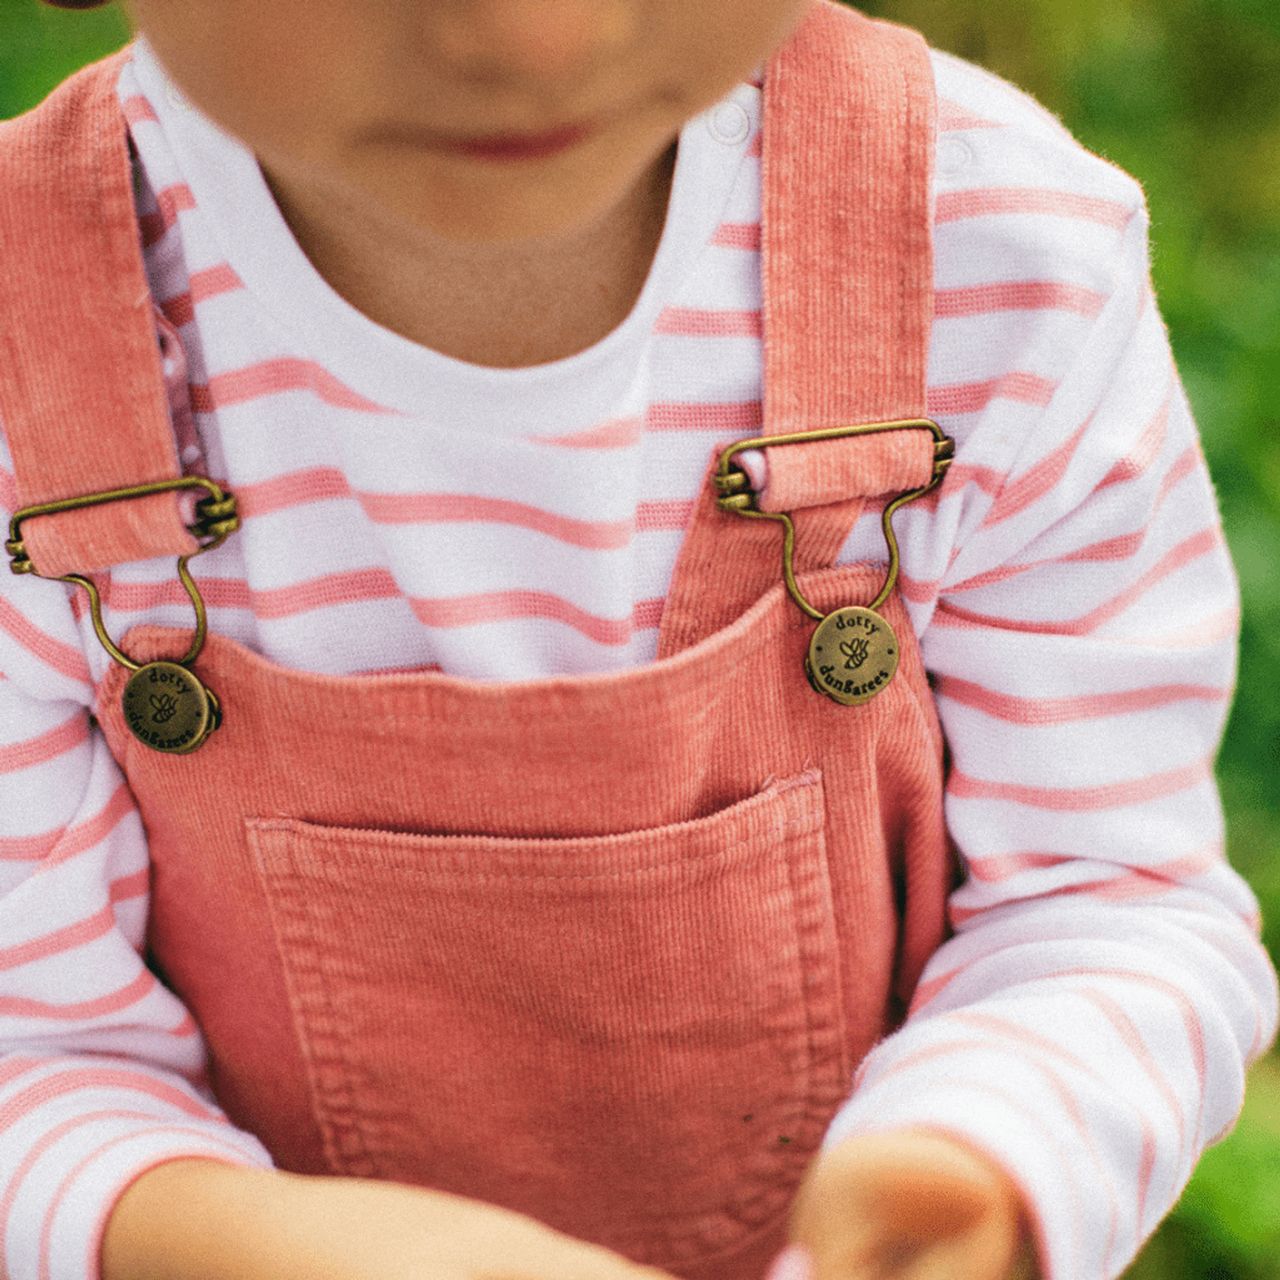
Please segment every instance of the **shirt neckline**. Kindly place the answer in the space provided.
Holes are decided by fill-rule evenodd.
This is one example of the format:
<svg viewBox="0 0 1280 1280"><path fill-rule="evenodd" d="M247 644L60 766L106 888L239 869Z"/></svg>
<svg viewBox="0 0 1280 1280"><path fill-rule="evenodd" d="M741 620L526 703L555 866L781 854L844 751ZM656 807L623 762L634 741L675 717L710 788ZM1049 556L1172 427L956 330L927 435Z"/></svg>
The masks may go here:
<svg viewBox="0 0 1280 1280"><path fill-rule="evenodd" d="M584 392L606 414L632 382L661 310L671 302L718 226L760 118L759 88L745 81L682 126L662 234L643 286L628 315L598 342L568 357L535 365L509 368L480 365L453 358L376 323L335 291L304 254L273 198L251 149L190 104L171 81L144 35L133 39L131 64L138 86L151 105L181 173L224 258L266 315L300 353L315 360L352 390L392 412L421 413L428 405L484 396L490 425L499 417L513 431L539 430L536 402L560 391L580 402ZM734 141L715 129L715 112L733 101L744 111L749 127Z"/></svg>

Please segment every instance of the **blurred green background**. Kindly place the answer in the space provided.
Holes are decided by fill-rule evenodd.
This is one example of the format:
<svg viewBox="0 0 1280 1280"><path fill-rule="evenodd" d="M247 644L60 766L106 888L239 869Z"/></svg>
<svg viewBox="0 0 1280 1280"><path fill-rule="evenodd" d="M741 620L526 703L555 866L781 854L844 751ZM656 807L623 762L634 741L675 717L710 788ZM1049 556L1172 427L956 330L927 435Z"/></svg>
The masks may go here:
<svg viewBox="0 0 1280 1280"><path fill-rule="evenodd" d="M1086 146L1123 167L1143 182L1151 209L1155 284L1181 372L1200 426L1245 596L1240 686L1218 766L1228 816L1229 854L1262 901L1267 945L1280 961L1280 807L1275 780L1280 754L1280 590L1274 567L1280 548L1280 0L866 0L858 7L917 27L936 45L983 64L1023 87L1058 114ZM1206 1153L1181 1201L1127 1274L1128 1280L1280 1280L1280 1054L1253 1068L1244 1113L1231 1136ZM50 10L31 0L0 0L0 118L23 111L79 65L120 46L129 33L115 7L81 14Z"/></svg>

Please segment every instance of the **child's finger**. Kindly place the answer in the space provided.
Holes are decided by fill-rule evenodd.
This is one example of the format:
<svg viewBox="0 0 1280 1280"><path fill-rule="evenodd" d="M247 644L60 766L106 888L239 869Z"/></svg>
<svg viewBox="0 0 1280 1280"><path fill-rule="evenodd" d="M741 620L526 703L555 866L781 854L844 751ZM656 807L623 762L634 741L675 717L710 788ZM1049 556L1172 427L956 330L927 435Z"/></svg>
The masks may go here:
<svg viewBox="0 0 1280 1280"><path fill-rule="evenodd" d="M802 1245L792 1244L780 1252L775 1259L767 1275L765 1280L816 1280L811 1255Z"/></svg>

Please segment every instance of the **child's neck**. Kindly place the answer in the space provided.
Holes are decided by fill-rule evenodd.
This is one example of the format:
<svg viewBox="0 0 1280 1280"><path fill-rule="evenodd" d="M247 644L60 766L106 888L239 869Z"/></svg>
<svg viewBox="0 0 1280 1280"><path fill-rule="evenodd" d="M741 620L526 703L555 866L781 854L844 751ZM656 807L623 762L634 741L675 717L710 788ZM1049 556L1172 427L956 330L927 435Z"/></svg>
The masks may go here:
<svg viewBox="0 0 1280 1280"><path fill-rule="evenodd" d="M562 359L589 347L612 331L630 312L644 284L662 234L675 163L675 142L619 205L591 227L558 240L473 247L372 227L366 216L337 208L329 195L314 195L262 170L285 219L307 257L335 291L378 324L453 358L493 367L518 367Z"/></svg>

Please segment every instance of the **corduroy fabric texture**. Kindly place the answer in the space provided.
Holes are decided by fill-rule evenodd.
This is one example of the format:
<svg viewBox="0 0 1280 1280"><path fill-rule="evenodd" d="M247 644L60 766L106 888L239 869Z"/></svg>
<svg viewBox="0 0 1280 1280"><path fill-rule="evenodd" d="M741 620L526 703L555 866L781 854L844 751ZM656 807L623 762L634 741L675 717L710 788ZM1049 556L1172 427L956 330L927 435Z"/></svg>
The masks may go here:
<svg viewBox="0 0 1280 1280"><path fill-rule="evenodd" d="M762 436L925 415L928 346L933 306L931 187L936 128L936 94L926 46L917 32L890 23L874 22L829 0L817 0L781 50L766 63L762 96L761 241L764 372ZM739 615L777 577L777 522L740 519L729 537L709 486L696 503L664 609L659 658L695 642ZM867 498L885 489L847 490L845 500L833 502L827 489L808 498L819 504L796 515L795 564L800 570L833 564ZM776 468L796 499L814 477L845 472L845 440L767 447L771 488ZM894 432L896 459L910 471L911 449L923 432ZM703 588L714 581L717 589L709 600Z"/></svg>
<svg viewBox="0 0 1280 1280"><path fill-rule="evenodd" d="M192 1010L209 1044L212 1089L233 1121L258 1135L282 1169L395 1179L483 1197L692 1280L752 1280L784 1242L788 1207L867 1050L900 1024L923 965L946 935L945 903L958 872L943 829L943 741L910 621L896 596L883 607L901 642L897 678L867 705L842 708L813 691L802 670L812 625L780 583L779 529L717 510L709 475L676 569L655 663L620 673L487 683L429 671L353 677L292 671L214 633L193 666L224 706L224 724L191 756L148 750L125 727L119 700L128 672L113 664L99 687L95 713L145 820L152 866L149 960ZM933 84L920 37L819 0L768 65L765 86L766 433L922 414L931 270L927 192ZM173 464L172 440L156 447L140 424L158 417L153 321L135 307L120 356L93 349L97 375L123 360L135 376L105 418L85 399L56 421L20 379L10 420L21 498L30 502L51 451L77 450L94 488L106 440L127 474ZM821 610L870 600L884 576L881 566L829 567L860 503L808 495L799 585ZM56 320L84 294L135 288L130 269L58 281L43 303ZM138 661L185 653L189 631L144 624L122 638ZM117 202L106 209L110 243L137 247L132 210ZM28 368L45 355L48 327L12 334ZM62 140L71 151L102 145L101 119ZM105 70L74 91L104 101L112 88ZM840 443L786 447L827 454Z"/></svg>
<svg viewBox="0 0 1280 1280"><path fill-rule="evenodd" d="M125 123L113 94L101 91L118 78L123 51L67 79L38 109L0 125L0 411L12 453L22 506L180 476L150 295L138 241ZM198 544L182 520L190 506L172 492L24 520L20 534L36 571L50 577L163 555L194 553ZM122 448L104 447L123 433Z"/></svg>
<svg viewBox="0 0 1280 1280"><path fill-rule="evenodd" d="M757 504L761 511L779 512L846 501L849 494L890 495L927 486L933 476L934 438L928 430L914 428L887 431L830 443L820 455L808 447L772 446L764 448L768 480Z"/></svg>

